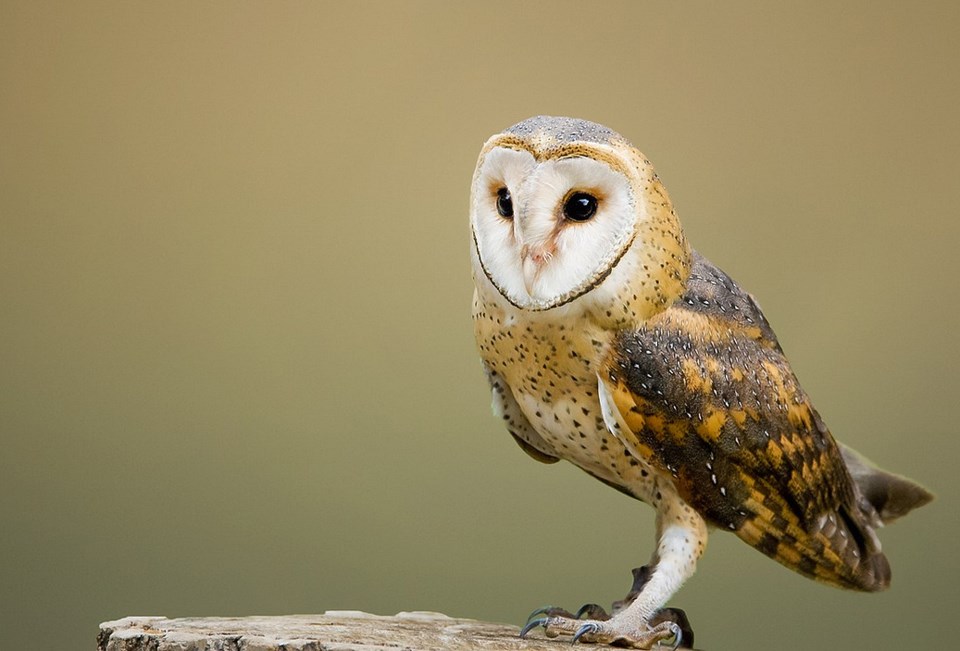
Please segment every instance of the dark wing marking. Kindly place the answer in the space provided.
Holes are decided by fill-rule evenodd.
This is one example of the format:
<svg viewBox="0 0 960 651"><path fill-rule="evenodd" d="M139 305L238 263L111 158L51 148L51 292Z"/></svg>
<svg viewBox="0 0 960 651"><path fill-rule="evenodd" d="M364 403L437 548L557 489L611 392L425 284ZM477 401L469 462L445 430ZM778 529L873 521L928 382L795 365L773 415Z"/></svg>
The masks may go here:
<svg viewBox="0 0 960 651"><path fill-rule="evenodd" d="M696 254L685 294L671 307L648 321L637 331L620 333L605 376L614 402L634 440L632 445L645 459L673 475L681 495L714 525L734 531L745 541L794 570L828 583L863 590L880 590L889 583L889 569L873 530L880 522L868 501L860 497L836 444L794 376L774 334L755 301L720 270Z"/></svg>
<svg viewBox="0 0 960 651"><path fill-rule="evenodd" d="M559 459L552 447L537 433L522 412L505 380L485 363L484 369L491 386L492 400L492 409L495 415L503 420L509 432L520 447L533 458L544 463L556 463Z"/></svg>

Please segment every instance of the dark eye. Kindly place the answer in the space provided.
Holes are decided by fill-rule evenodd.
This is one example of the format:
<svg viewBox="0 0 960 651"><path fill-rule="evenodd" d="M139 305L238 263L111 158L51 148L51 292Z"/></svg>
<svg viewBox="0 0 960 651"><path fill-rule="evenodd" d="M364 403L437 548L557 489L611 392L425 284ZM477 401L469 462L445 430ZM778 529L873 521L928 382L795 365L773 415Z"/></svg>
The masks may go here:
<svg viewBox="0 0 960 651"><path fill-rule="evenodd" d="M502 217L511 218L513 215L513 210L511 194L507 188L503 187L497 190L497 199L496 203L498 212Z"/></svg>
<svg viewBox="0 0 960 651"><path fill-rule="evenodd" d="M585 192L574 192L567 200L564 205L563 210L565 218L573 221L582 222L590 219L596 214L598 203L597 198Z"/></svg>

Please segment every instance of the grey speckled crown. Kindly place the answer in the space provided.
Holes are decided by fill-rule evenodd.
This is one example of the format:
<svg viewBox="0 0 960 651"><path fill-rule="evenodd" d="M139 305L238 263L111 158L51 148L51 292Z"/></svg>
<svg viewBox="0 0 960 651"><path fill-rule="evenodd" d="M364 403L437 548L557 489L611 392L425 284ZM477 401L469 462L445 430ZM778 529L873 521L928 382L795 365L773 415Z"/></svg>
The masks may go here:
<svg viewBox="0 0 960 651"><path fill-rule="evenodd" d="M615 141L626 141L618 133L600 124L585 120L567 117L543 116L534 116L509 127L505 132L524 137L534 137L538 134L548 135L556 140L560 144L564 144L576 142L590 142L600 144L610 144Z"/></svg>

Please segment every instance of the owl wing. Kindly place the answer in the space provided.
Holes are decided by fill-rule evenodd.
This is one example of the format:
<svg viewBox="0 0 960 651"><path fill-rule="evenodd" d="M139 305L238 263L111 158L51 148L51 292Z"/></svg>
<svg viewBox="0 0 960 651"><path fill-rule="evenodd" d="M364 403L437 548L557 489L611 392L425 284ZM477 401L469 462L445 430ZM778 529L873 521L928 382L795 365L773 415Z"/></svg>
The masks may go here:
<svg viewBox="0 0 960 651"><path fill-rule="evenodd" d="M632 453L672 476L681 495L713 525L734 531L741 539L794 570L827 583L863 590L881 590L889 583L889 568L873 529L880 519L854 484L835 441L797 381L771 329L754 299L712 264L696 253L686 292L673 306L646 322L640 330L620 333L600 379L608 425Z"/></svg>
<svg viewBox="0 0 960 651"><path fill-rule="evenodd" d="M484 370L491 387L492 401L491 405L494 415L503 420L510 434L521 448L533 458L547 464L556 463L559 459L552 447L537 433L521 410L509 387L501 376L484 362Z"/></svg>

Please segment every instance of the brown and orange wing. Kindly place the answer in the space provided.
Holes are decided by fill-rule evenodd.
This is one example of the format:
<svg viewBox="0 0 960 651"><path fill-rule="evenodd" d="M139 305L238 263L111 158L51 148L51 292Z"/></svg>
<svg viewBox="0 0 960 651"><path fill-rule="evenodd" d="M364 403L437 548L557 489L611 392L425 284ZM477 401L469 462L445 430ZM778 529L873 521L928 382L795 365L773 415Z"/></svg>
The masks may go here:
<svg viewBox="0 0 960 651"><path fill-rule="evenodd" d="M682 496L712 524L735 532L743 540L792 569L813 578L839 586L864 590L880 590L889 583L889 568L873 531L877 516L860 497L835 442L796 379L757 303L725 274L697 255L686 293L676 304L647 322L641 330L620 333L603 377L624 425L629 449L673 476Z"/></svg>

